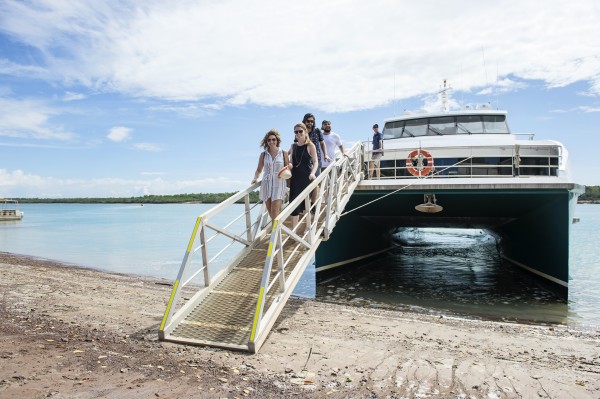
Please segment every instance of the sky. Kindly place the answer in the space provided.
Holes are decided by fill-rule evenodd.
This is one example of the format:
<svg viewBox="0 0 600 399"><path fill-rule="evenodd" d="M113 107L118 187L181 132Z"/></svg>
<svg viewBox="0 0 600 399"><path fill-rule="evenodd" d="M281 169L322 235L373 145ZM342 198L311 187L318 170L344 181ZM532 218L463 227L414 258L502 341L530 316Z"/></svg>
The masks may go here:
<svg viewBox="0 0 600 399"><path fill-rule="evenodd" d="M315 114L318 123L327 118L346 146L371 138L373 125L408 110L434 109L443 79L449 81L453 108L490 102L494 108L507 109L509 125L514 133L534 133L536 139L556 139L568 148L574 182L587 185L600 185L600 95L600 2L594 0L548 1L526 0L471 1L309 0L296 2L233 0L161 1L0 0L0 197L35 198L114 197L238 191L248 186L256 170L262 136L273 127L281 132L285 149L293 141L293 127L307 111Z"/></svg>

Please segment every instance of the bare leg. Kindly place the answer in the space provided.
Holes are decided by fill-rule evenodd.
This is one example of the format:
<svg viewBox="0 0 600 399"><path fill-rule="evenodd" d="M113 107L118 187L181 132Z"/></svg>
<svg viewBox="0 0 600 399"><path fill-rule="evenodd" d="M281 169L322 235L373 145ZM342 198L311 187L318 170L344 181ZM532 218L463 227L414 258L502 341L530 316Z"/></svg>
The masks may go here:
<svg viewBox="0 0 600 399"><path fill-rule="evenodd" d="M369 168L368 173L368 177L370 180L373 175L374 162L372 160L370 161L369 162Z"/></svg>
<svg viewBox="0 0 600 399"><path fill-rule="evenodd" d="M291 217L292 221L292 230L294 230L298 224L299 218L298 214L297 216L293 216Z"/></svg>
<svg viewBox="0 0 600 399"><path fill-rule="evenodd" d="M274 219L272 213L272 202L270 198L266 200L265 201L265 205L271 219Z"/></svg>
<svg viewBox="0 0 600 399"><path fill-rule="evenodd" d="M270 215L273 221L279 214L281 209L282 201L283 200L272 200L271 203L271 208Z"/></svg>

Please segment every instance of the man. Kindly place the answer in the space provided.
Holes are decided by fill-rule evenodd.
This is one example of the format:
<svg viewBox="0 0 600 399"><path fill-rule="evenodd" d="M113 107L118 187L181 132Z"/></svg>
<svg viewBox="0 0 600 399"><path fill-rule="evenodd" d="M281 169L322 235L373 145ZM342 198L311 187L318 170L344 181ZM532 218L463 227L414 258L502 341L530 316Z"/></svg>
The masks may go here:
<svg viewBox="0 0 600 399"><path fill-rule="evenodd" d="M328 154L327 149L324 142L323 134L319 129L315 127L315 118L312 113L308 113L304 115L303 122L306 125L310 139L316 147L317 153L317 158L319 163L319 167L317 170L317 176L319 175L322 168L322 159L330 161L331 159Z"/></svg>
<svg viewBox="0 0 600 399"><path fill-rule="evenodd" d="M331 131L331 122L325 119L322 123L322 130L324 142L327 152L331 159L329 160L323 159L321 160L322 170L326 169L331 163L335 161L335 154L337 147L345 157L347 155L344 150L341 140L340 136L336 133Z"/></svg>
<svg viewBox="0 0 600 399"><path fill-rule="evenodd" d="M376 178L380 180L380 161L383 154L383 136L378 130L378 124L374 124L373 127L372 152L371 159L369 167L369 179L373 178L373 172L376 171Z"/></svg>
<svg viewBox="0 0 600 399"><path fill-rule="evenodd" d="M322 133L319 129L315 127L315 121L316 119L312 113L306 113L303 118L303 122L306 126L309 134L310 139L316 147L317 152L318 166L316 176L320 175L322 167L322 153L325 160L329 160L331 159L328 154L323 139ZM317 186L311 193L311 201L314 205L319 194L319 187Z"/></svg>

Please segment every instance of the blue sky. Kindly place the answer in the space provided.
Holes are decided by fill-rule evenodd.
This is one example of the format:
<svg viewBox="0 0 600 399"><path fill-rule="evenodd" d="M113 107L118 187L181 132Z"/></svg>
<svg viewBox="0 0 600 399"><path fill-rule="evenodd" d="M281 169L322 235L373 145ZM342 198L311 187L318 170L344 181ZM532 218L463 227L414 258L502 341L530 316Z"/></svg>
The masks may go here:
<svg viewBox="0 0 600 399"><path fill-rule="evenodd" d="M329 118L346 145L371 138L371 125L407 110L433 107L443 78L451 82L454 107L487 102L509 112L509 124L514 132L535 134L538 139L556 139L568 147L574 180L581 184L600 185L600 173L600 55L600 3L596 1L422 1L303 1L299 2L222 0L218 1L20 1L0 0L0 196L58 198L237 191L251 182L259 153L258 141L272 127L283 134L285 149L292 142L292 127L307 112L314 112L318 121Z"/></svg>

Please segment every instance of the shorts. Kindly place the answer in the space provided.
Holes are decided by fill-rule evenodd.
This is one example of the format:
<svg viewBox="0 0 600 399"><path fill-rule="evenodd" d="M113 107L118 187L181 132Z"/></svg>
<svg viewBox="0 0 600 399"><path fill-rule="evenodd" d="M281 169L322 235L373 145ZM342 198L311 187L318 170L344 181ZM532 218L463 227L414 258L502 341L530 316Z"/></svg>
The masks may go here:
<svg viewBox="0 0 600 399"><path fill-rule="evenodd" d="M373 153L372 156L371 160L373 161L374 165L378 166L380 165L380 161L382 157L382 154L380 153Z"/></svg>

